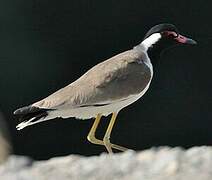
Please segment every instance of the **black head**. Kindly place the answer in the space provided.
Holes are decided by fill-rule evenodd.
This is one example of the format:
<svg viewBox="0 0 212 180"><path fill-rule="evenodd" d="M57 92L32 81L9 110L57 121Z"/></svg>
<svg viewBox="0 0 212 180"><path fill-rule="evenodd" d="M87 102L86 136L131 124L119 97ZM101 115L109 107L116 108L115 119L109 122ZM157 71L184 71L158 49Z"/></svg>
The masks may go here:
<svg viewBox="0 0 212 180"><path fill-rule="evenodd" d="M146 34L144 38L145 39L151 35L155 33L160 33L168 31L177 33L178 35L179 33L179 32L177 28L173 25L172 24L164 23L165 24L160 24L156 25L149 30Z"/></svg>
<svg viewBox="0 0 212 180"><path fill-rule="evenodd" d="M142 43L143 45L146 49L150 58L154 58L159 57L162 51L168 48L172 47L176 45L183 44L196 44L196 41L181 35L178 30L174 25L165 23L166 24L160 24L153 27L147 32Z"/></svg>

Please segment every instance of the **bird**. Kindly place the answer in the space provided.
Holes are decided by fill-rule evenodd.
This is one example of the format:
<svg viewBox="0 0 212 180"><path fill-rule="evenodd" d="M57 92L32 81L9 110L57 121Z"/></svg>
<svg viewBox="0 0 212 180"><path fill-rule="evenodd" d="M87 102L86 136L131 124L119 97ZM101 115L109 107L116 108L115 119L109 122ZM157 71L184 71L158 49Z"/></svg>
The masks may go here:
<svg viewBox="0 0 212 180"><path fill-rule="evenodd" d="M189 44L193 45L198 43L196 41L182 35L179 32L175 25L167 23L162 23L152 27L145 35L142 42L128 50L118 54L108 59L101 62L93 67L75 81L45 98L28 106L25 106L14 111L14 115L18 116L21 122L16 126L17 130L45 121L57 118L64 118L62 119L73 117L77 119L95 119L87 136L88 141L94 144L105 146L108 153L113 153L115 149L121 151L126 151L128 148L112 143L110 139L112 130L118 114L122 109L135 102L145 94L149 87L153 77L153 65L155 67L161 56L161 53L168 49L177 45ZM111 117L103 139L96 138L96 131L99 125L102 116L107 116L111 114Z"/></svg>

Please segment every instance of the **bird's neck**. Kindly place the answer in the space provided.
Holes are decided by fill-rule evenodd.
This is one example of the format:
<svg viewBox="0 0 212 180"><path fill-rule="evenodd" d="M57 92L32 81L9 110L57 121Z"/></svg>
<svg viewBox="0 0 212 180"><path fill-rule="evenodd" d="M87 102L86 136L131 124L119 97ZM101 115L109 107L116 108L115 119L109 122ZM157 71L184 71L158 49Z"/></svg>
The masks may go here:
<svg viewBox="0 0 212 180"><path fill-rule="evenodd" d="M140 44L147 52L148 50L148 49L152 48L155 44L159 42L162 37L160 33L155 33L151 35L143 40Z"/></svg>
<svg viewBox="0 0 212 180"><path fill-rule="evenodd" d="M159 61L160 58L162 53L165 48L166 47L162 45L158 43L159 44L156 44L152 47L148 49L147 50L148 57L150 58L151 62L155 68L156 65L158 65Z"/></svg>
<svg viewBox="0 0 212 180"><path fill-rule="evenodd" d="M163 49L164 49L163 44L159 43L162 41L162 37L160 33L155 33L153 34L142 41L139 45L144 50L148 55L151 61L154 67L157 64L160 57L160 55Z"/></svg>

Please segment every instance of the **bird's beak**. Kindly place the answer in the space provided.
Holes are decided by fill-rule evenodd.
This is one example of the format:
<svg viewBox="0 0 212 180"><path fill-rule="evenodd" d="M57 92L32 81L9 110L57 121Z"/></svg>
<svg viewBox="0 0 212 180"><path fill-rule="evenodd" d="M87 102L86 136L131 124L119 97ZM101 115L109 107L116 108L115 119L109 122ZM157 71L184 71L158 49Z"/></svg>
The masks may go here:
<svg viewBox="0 0 212 180"><path fill-rule="evenodd" d="M184 44L189 44L194 45L198 43L194 40L186 37L179 34L175 39L177 42Z"/></svg>

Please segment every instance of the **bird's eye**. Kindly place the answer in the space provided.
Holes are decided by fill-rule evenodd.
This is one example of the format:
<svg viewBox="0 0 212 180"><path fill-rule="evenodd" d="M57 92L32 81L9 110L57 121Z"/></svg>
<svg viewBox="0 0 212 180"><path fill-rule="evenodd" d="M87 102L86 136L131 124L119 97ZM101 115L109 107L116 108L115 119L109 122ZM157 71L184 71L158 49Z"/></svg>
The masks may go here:
<svg viewBox="0 0 212 180"><path fill-rule="evenodd" d="M180 35L178 33L174 33L174 38L176 38Z"/></svg>
<svg viewBox="0 0 212 180"><path fill-rule="evenodd" d="M175 38L178 37L178 33L177 33L173 31L166 31L162 33L164 34L164 35L171 38Z"/></svg>

